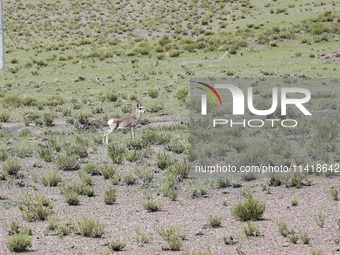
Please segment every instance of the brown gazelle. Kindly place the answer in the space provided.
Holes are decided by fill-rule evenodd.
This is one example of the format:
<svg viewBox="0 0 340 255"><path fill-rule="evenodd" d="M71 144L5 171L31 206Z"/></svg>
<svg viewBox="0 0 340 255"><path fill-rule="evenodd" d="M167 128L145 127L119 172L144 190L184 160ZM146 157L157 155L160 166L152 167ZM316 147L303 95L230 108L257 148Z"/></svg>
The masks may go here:
<svg viewBox="0 0 340 255"><path fill-rule="evenodd" d="M136 100L137 104L136 111L136 116L132 116L123 118L115 119L111 119L107 122L109 126L109 128L105 133L103 139L103 144L108 144L108 137L110 133L117 129L120 130L131 129L133 140L135 137L134 130L136 126L137 126L141 119L141 116L145 111L140 101Z"/></svg>

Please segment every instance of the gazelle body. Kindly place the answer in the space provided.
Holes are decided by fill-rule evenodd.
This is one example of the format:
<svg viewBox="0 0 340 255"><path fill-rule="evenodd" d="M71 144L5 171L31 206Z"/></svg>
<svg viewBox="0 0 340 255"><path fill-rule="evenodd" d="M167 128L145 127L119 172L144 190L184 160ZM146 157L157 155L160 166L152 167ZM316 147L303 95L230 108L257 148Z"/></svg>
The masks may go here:
<svg viewBox="0 0 340 255"><path fill-rule="evenodd" d="M134 130L135 128L139 123L141 119L141 115L145 112L141 103L137 100L136 99L137 103L136 112L136 116L132 116L123 118L115 119L110 119L107 123L109 127L109 128L105 133L103 139L103 144L108 144L108 137L113 131L118 130L122 130L131 129L133 140L135 137Z"/></svg>

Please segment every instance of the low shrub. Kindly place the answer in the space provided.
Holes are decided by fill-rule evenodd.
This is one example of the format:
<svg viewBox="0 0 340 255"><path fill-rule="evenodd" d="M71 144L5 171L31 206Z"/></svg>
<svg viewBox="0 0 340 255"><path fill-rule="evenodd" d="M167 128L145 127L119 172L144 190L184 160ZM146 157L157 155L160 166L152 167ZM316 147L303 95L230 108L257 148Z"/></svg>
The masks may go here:
<svg viewBox="0 0 340 255"><path fill-rule="evenodd" d="M153 98L153 99L158 97L159 95L159 89L157 88L149 88L147 92L150 97Z"/></svg>
<svg viewBox="0 0 340 255"><path fill-rule="evenodd" d="M209 225L214 228L220 227L221 225L221 221L222 223L223 216L211 215L209 217Z"/></svg>
<svg viewBox="0 0 340 255"><path fill-rule="evenodd" d="M278 227L280 233L283 237L287 237L290 233L290 231L288 229L287 224L281 217L276 220L276 224Z"/></svg>
<svg viewBox="0 0 340 255"><path fill-rule="evenodd" d="M63 195L65 199L66 202L70 205L78 205L80 202L79 195L76 191L70 190L68 191L66 191Z"/></svg>
<svg viewBox="0 0 340 255"><path fill-rule="evenodd" d="M44 221L47 217L48 215L52 213L53 205L50 199L49 199L44 196L39 196L29 193L24 196L21 204L19 207L23 214L23 218L28 221L30 222L38 220L40 220Z"/></svg>
<svg viewBox="0 0 340 255"><path fill-rule="evenodd" d="M55 171L50 171L52 172L47 173L43 176L41 180L43 185L52 187L53 186L57 186L61 179L59 172Z"/></svg>
<svg viewBox="0 0 340 255"><path fill-rule="evenodd" d="M123 250L126 246L126 243L122 242L122 241L118 239L116 240L115 240L111 242L108 243L108 248L113 251L119 251Z"/></svg>
<svg viewBox="0 0 340 255"><path fill-rule="evenodd" d="M17 175L20 169L21 169L21 165L19 161L12 158L10 158L9 160L8 158L3 168L4 170L7 175Z"/></svg>
<svg viewBox="0 0 340 255"><path fill-rule="evenodd" d="M263 214L265 210L265 203L261 202L255 198L254 198L253 194L249 193L248 193L246 198L241 202L235 205L232 209L232 215L238 218L239 220L244 221L252 220L255 221L262 217Z"/></svg>
<svg viewBox="0 0 340 255"><path fill-rule="evenodd" d="M258 236L259 234L259 226L255 223L251 221L247 221L247 226L244 227L243 230L247 237L248 236Z"/></svg>
<svg viewBox="0 0 340 255"><path fill-rule="evenodd" d="M14 234L7 242L7 247L10 251L15 252L23 252L27 251L27 248L31 247L31 236L30 238L28 234L16 233L18 234Z"/></svg>
<svg viewBox="0 0 340 255"><path fill-rule="evenodd" d="M67 155L63 154L65 155L59 155L56 160L56 165L59 169L67 171L76 170L80 169L80 166L75 157L76 156L71 156Z"/></svg>
<svg viewBox="0 0 340 255"><path fill-rule="evenodd" d="M100 238L105 232L105 224L101 221L100 220L89 217L83 217L76 220L72 223L76 232L76 233L85 237L89 237Z"/></svg>
<svg viewBox="0 0 340 255"><path fill-rule="evenodd" d="M171 227L170 227L166 229L161 229L157 230L158 234L162 237L163 241L163 247L161 247L165 250L175 251L179 251L182 247L183 245L183 241L185 238L185 236L179 228Z"/></svg>
<svg viewBox="0 0 340 255"><path fill-rule="evenodd" d="M107 191L106 192L104 198L104 200L105 204L109 205L113 204L116 200L117 196L116 193L116 189L112 188Z"/></svg>
<svg viewBox="0 0 340 255"><path fill-rule="evenodd" d="M101 174L105 179L109 179L109 178L114 176L116 174L116 170L114 166L110 164L105 164L100 166L99 170Z"/></svg>

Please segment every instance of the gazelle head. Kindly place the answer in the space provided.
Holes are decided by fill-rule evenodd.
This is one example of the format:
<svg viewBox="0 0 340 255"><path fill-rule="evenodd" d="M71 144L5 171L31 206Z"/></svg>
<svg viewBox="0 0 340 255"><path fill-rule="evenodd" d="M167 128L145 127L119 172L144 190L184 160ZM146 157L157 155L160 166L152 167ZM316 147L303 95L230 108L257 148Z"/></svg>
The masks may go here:
<svg viewBox="0 0 340 255"><path fill-rule="evenodd" d="M141 103L141 102L136 99L134 100L137 102L136 113L145 113L146 112L143 107Z"/></svg>

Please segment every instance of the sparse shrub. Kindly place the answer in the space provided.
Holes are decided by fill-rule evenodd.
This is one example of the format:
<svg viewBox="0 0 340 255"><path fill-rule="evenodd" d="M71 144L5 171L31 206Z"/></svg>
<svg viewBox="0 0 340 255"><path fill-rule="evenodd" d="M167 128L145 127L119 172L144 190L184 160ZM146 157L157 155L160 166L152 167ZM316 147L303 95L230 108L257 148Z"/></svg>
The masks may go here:
<svg viewBox="0 0 340 255"><path fill-rule="evenodd" d="M158 168L162 169L162 170L166 168L171 164L172 164L171 156L170 158L169 155L164 152L162 153L158 153L156 159L156 161Z"/></svg>
<svg viewBox="0 0 340 255"><path fill-rule="evenodd" d="M43 121L45 126L49 127L53 126L54 116L50 113L45 113L44 116Z"/></svg>
<svg viewBox="0 0 340 255"><path fill-rule="evenodd" d="M181 54L180 53L178 50L174 49L170 49L168 53L170 57L177 57Z"/></svg>
<svg viewBox="0 0 340 255"><path fill-rule="evenodd" d="M131 148L135 150L140 150L146 147L147 146L147 142L143 139L130 139L129 141L128 139L126 146L129 148ZM141 119L144 120L144 119L145 118Z"/></svg>
<svg viewBox="0 0 340 255"><path fill-rule="evenodd" d="M106 191L104 198L104 200L105 204L109 205L113 204L116 200L117 196L116 193L116 189L112 188L110 190Z"/></svg>
<svg viewBox="0 0 340 255"><path fill-rule="evenodd" d="M68 191L66 191L63 195L65 199L66 202L70 205L78 205L80 201L79 196L79 195L76 191L70 190Z"/></svg>
<svg viewBox="0 0 340 255"><path fill-rule="evenodd" d="M299 199L297 198L293 198L291 201L292 206L297 206L298 205Z"/></svg>
<svg viewBox="0 0 340 255"><path fill-rule="evenodd" d="M218 189L225 188L231 186L230 180L227 178L218 178L217 181L217 187Z"/></svg>
<svg viewBox="0 0 340 255"><path fill-rule="evenodd" d="M85 237L89 237L100 238L105 232L105 224L101 221L99 219L95 219L90 217L83 217L76 220L73 223L76 233L81 235Z"/></svg>
<svg viewBox="0 0 340 255"><path fill-rule="evenodd" d="M311 254L314 255L322 255L322 251L320 250L313 250L315 249L311 250Z"/></svg>
<svg viewBox="0 0 340 255"><path fill-rule="evenodd" d="M257 178L257 177L256 173L250 172L242 174L242 180L247 182L249 181L256 180Z"/></svg>
<svg viewBox="0 0 340 255"><path fill-rule="evenodd" d="M325 222L326 216L321 213L323 212L320 212L316 217L316 222L319 227L323 228L325 224Z"/></svg>
<svg viewBox="0 0 340 255"><path fill-rule="evenodd" d="M151 212L153 212L161 210L162 205L163 205L161 201L158 199L151 197L150 197L145 201L143 203L143 208L148 211Z"/></svg>
<svg viewBox="0 0 340 255"><path fill-rule="evenodd" d="M277 47L278 46L276 41L270 41L269 44L271 47Z"/></svg>
<svg viewBox="0 0 340 255"><path fill-rule="evenodd" d="M151 106L147 109L147 112L154 113L162 111L164 108L164 103L162 102L153 102Z"/></svg>
<svg viewBox="0 0 340 255"><path fill-rule="evenodd" d="M113 93L108 93L106 97L108 101L112 102L116 102L119 97L117 97L119 96Z"/></svg>
<svg viewBox="0 0 340 255"><path fill-rule="evenodd" d="M122 106L121 107L121 111L125 114L131 113L132 112L132 108L130 104L126 104Z"/></svg>
<svg viewBox="0 0 340 255"><path fill-rule="evenodd" d="M307 232L303 232L305 233L301 233L300 236L300 237L304 244L309 244L310 241L310 237L309 237Z"/></svg>
<svg viewBox="0 0 340 255"><path fill-rule="evenodd" d="M64 100L62 96L58 95L53 95L55 96L52 96L46 99L46 105L51 106L56 106L64 104L65 101Z"/></svg>
<svg viewBox="0 0 340 255"><path fill-rule="evenodd" d="M22 203L19 207L23 214L23 218L28 221L30 222L38 220L40 220L44 221L47 217L52 211L53 207L53 205L50 199L49 199L44 196L39 196L28 193L23 198Z"/></svg>
<svg viewBox="0 0 340 255"><path fill-rule="evenodd" d="M11 221L8 227L8 231L7 229L9 235L20 234L26 234L30 236L32 235L32 231L30 227L29 226L21 225L19 221L18 220L15 220ZM5 224L5 227L7 227L7 224Z"/></svg>
<svg viewBox="0 0 340 255"><path fill-rule="evenodd" d="M163 195L163 196L168 197L172 200L176 200L178 192L177 191L177 176L174 174L170 172L168 174L167 172L166 178L163 179L160 184L161 191Z"/></svg>
<svg viewBox="0 0 340 255"><path fill-rule="evenodd" d="M79 172L78 175L81 182L88 186L92 185L92 179L91 175L88 174L84 172Z"/></svg>
<svg viewBox="0 0 340 255"><path fill-rule="evenodd" d="M209 225L214 228L220 227L221 225L221 221L222 223L223 216L211 215L209 217Z"/></svg>
<svg viewBox="0 0 340 255"><path fill-rule="evenodd" d="M169 172L173 173L174 174L182 180L182 179L186 179L189 177L190 169L189 165L188 164L187 160L183 159L182 161L178 162L177 162L169 167ZM171 162L168 163L171 164Z"/></svg>
<svg viewBox="0 0 340 255"><path fill-rule="evenodd" d="M91 123L90 122L91 113L87 112L81 112L78 117L78 121L81 126L82 124L82 127L86 129L87 128L89 127Z"/></svg>
<svg viewBox="0 0 340 255"><path fill-rule="evenodd" d="M280 233L283 237L287 237L290 233L290 231L289 231L286 223L281 217L276 220L276 224L278 227Z"/></svg>
<svg viewBox="0 0 340 255"><path fill-rule="evenodd" d="M297 233L293 233L288 236L288 237L291 243L296 244L299 239L299 235Z"/></svg>
<svg viewBox="0 0 340 255"><path fill-rule="evenodd" d="M8 122L10 118L10 114L7 112L1 112L0 115L0 122Z"/></svg>
<svg viewBox="0 0 340 255"><path fill-rule="evenodd" d="M11 58L10 61L11 64L16 64L20 61L18 59L14 57L15 58Z"/></svg>
<svg viewBox="0 0 340 255"><path fill-rule="evenodd" d="M108 179L116 174L116 170L114 166L113 165L105 164L103 165L101 165L99 170L102 176L106 179Z"/></svg>
<svg viewBox="0 0 340 255"><path fill-rule="evenodd" d="M70 156L73 156L77 158L87 158L88 156L87 148L87 144L78 143L74 143L66 147L65 148L66 154Z"/></svg>
<svg viewBox="0 0 340 255"><path fill-rule="evenodd" d="M53 186L57 186L61 179L60 174L56 171L52 171L48 173L47 173L43 176L41 180L43 185L52 187Z"/></svg>
<svg viewBox="0 0 340 255"><path fill-rule="evenodd" d="M335 243L339 245L340 243L340 234L339 237L338 235L334 241Z"/></svg>
<svg viewBox="0 0 340 255"><path fill-rule="evenodd" d="M152 129L148 129L145 134L143 138L145 142L145 143L154 145L158 145L165 144L169 143L171 139L170 136L170 135L161 134Z"/></svg>
<svg viewBox="0 0 340 255"><path fill-rule="evenodd" d="M5 108L13 106L14 107L19 107L22 103L22 99L17 95L8 95L4 97L3 97L1 101L2 104Z"/></svg>
<svg viewBox="0 0 340 255"><path fill-rule="evenodd" d="M126 246L126 243L122 242L122 241L118 239L116 240L115 240L111 242L108 243L108 248L113 251L119 251L123 250Z"/></svg>
<svg viewBox="0 0 340 255"><path fill-rule="evenodd" d="M86 175L81 178L80 180L81 176L78 180L71 180L61 183L59 186L60 189L62 194L67 192L68 191L74 191L78 193L80 195L86 195L90 197L94 195L94 189L91 185L90 187L91 179L88 179L88 175ZM79 175L82 176L81 174Z"/></svg>
<svg viewBox="0 0 340 255"><path fill-rule="evenodd" d="M330 192L331 195L336 202L338 199L338 194L339 192L337 188L335 187L331 187Z"/></svg>
<svg viewBox="0 0 340 255"><path fill-rule="evenodd" d="M252 220L255 221L262 217L263 214L265 210L265 204L256 199L251 193L248 193L247 197L241 202L235 205L232 209L232 215L238 218L239 220L244 221Z"/></svg>
<svg viewBox="0 0 340 255"><path fill-rule="evenodd" d="M9 159L8 159L3 167L4 170L7 175L17 175L20 169L21 169L21 165L19 161L12 158L11 158Z"/></svg>
<svg viewBox="0 0 340 255"><path fill-rule="evenodd" d="M150 97L153 98L153 99L158 97L159 95L159 89L157 88L149 88L147 92Z"/></svg>
<svg viewBox="0 0 340 255"><path fill-rule="evenodd" d="M116 176L112 176L110 179L110 180L112 184L113 185L117 185L121 179L119 175L114 175Z"/></svg>
<svg viewBox="0 0 340 255"><path fill-rule="evenodd" d="M134 162L138 160L140 156L140 153L136 150L129 150L131 151L127 152L126 156L126 160L131 161L129 162Z"/></svg>
<svg viewBox="0 0 340 255"><path fill-rule="evenodd" d="M41 147L40 147L37 152L38 152L39 156L43 158L45 162L53 162L54 160L54 154L51 148Z"/></svg>
<svg viewBox="0 0 340 255"><path fill-rule="evenodd" d="M77 170L80 169L80 166L75 157L71 155L72 156L64 155L59 155L56 160L56 165L59 169L67 171L73 170Z"/></svg>
<svg viewBox="0 0 340 255"><path fill-rule="evenodd" d="M125 149L121 148L118 148L114 146L108 146L108 151L109 155L112 160L114 164L121 164L124 158L125 154Z"/></svg>
<svg viewBox="0 0 340 255"><path fill-rule="evenodd" d="M160 60L165 58L166 54L165 56L165 53L157 53L156 56L156 58Z"/></svg>
<svg viewBox="0 0 340 255"><path fill-rule="evenodd" d="M185 238L185 237L179 228L171 227L167 229L161 229L157 230L158 234L163 238L163 247L161 247L165 250L175 251L179 251L182 247L183 245L183 241Z"/></svg>
<svg viewBox="0 0 340 255"><path fill-rule="evenodd" d="M134 175L130 173L130 174L125 175L123 178L123 180L126 184L127 185L131 185L135 184L135 183L137 179L138 178Z"/></svg>
<svg viewBox="0 0 340 255"><path fill-rule="evenodd" d="M203 184L199 185L194 185L190 188L188 192L192 198L196 198L207 195L208 191L209 191L209 187L206 185L202 185Z"/></svg>
<svg viewBox="0 0 340 255"><path fill-rule="evenodd" d="M7 152L4 150L0 150L0 161L6 161L8 157Z"/></svg>
<svg viewBox="0 0 340 255"><path fill-rule="evenodd" d="M101 175L101 167L97 164L91 163L89 163L85 165L84 170L87 173L91 175Z"/></svg>
<svg viewBox="0 0 340 255"><path fill-rule="evenodd" d="M23 252L27 251L27 248L31 247L31 237L28 236L28 234L16 233L18 234L14 234L7 242L7 247L10 251L15 252Z"/></svg>
<svg viewBox="0 0 340 255"><path fill-rule="evenodd" d="M136 174L141 181L143 185L147 185L150 184L154 176L154 173L152 169L148 168L137 168L135 171Z"/></svg>
<svg viewBox="0 0 340 255"><path fill-rule="evenodd" d="M210 251L205 252L201 251L194 251L190 252L186 251L188 252L183 252L182 255L214 255L214 253L209 250Z"/></svg>
<svg viewBox="0 0 340 255"><path fill-rule="evenodd" d="M172 141L174 142L170 142L167 147L168 150L173 152L179 154L183 153L185 149L185 147L183 143L178 141Z"/></svg>
<svg viewBox="0 0 340 255"><path fill-rule="evenodd" d="M258 236L259 234L259 226L255 223L251 221L247 221L247 226L244 227L243 230L247 237L248 236Z"/></svg>
<svg viewBox="0 0 340 255"><path fill-rule="evenodd" d="M340 228L340 219L337 219L336 222L339 228Z"/></svg>
<svg viewBox="0 0 340 255"><path fill-rule="evenodd" d="M147 234L143 231L142 231L138 228L135 229L136 233L136 241L138 245L145 244L149 243L151 239L151 236Z"/></svg>
<svg viewBox="0 0 340 255"><path fill-rule="evenodd" d="M30 106L32 105L37 101L35 97L30 95L24 95L23 99L22 100L22 104L25 106Z"/></svg>
<svg viewBox="0 0 340 255"><path fill-rule="evenodd" d="M176 97L180 100L182 100L186 98L189 92L190 91L186 88L182 88L178 89L176 93Z"/></svg>
<svg viewBox="0 0 340 255"><path fill-rule="evenodd" d="M59 54L58 60L61 61L65 61L71 59L72 59L72 57L65 54L61 54L60 56Z"/></svg>

